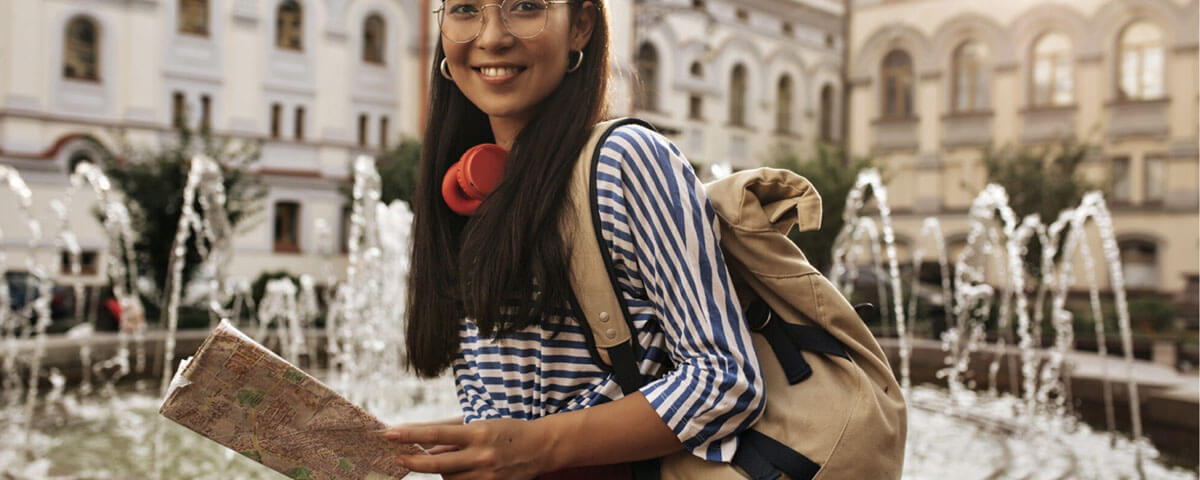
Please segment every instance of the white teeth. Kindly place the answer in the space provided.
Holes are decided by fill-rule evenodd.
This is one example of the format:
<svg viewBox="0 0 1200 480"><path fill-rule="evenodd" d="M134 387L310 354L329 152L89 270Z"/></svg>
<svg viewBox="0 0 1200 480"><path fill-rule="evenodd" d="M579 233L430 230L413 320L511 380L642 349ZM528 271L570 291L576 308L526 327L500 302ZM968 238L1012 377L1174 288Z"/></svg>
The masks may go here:
<svg viewBox="0 0 1200 480"><path fill-rule="evenodd" d="M482 67L481 71L485 76L492 77L499 77L516 74L519 70L517 67Z"/></svg>

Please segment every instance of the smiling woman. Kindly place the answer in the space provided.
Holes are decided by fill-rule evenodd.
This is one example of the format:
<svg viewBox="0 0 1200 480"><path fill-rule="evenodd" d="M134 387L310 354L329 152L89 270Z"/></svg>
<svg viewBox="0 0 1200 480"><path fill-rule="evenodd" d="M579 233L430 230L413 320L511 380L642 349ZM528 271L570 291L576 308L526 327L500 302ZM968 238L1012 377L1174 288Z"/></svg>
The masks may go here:
<svg viewBox="0 0 1200 480"><path fill-rule="evenodd" d="M596 148L602 159L593 178L600 215L599 232L634 329L637 369L648 381L640 388L624 392L610 370L592 361L584 322L574 312L567 247L560 228L564 215L575 215L567 192L577 160L597 124L606 117L609 41L605 8L600 0L447 0L436 10L442 38L431 66L431 99L414 208L413 253L407 302L407 354L410 366L420 375L435 376L452 368L464 417L439 425L397 426L387 434L398 441L434 444L428 456L408 456L398 459L411 470L443 474L447 478L657 478L656 458L683 450L708 460L730 462L737 445L737 434L755 422L764 407L757 358L717 244L713 210L686 158L670 141L647 127L620 125ZM473 211L454 212L443 198L443 185L458 186L483 200ZM465 153L481 144L497 144L503 167L471 167L485 158ZM474 175L487 170L502 172L493 190L485 192Z"/></svg>

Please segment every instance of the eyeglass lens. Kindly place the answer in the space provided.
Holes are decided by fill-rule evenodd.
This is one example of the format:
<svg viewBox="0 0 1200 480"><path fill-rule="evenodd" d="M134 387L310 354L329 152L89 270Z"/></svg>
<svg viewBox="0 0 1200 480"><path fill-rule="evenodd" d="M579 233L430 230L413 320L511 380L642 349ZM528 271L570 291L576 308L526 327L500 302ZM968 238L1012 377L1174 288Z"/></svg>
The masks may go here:
<svg viewBox="0 0 1200 480"><path fill-rule="evenodd" d="M446 0L439 12L439 22L442 33L453 41L462 43L475 39L482 30L484 20L483 10L489 6L497 6L500 12L502 22L512 35L523 38L531 38L541 33L546 24L549 5L543 0L505 0L501 3L487 3L481 0Z"/></svg>

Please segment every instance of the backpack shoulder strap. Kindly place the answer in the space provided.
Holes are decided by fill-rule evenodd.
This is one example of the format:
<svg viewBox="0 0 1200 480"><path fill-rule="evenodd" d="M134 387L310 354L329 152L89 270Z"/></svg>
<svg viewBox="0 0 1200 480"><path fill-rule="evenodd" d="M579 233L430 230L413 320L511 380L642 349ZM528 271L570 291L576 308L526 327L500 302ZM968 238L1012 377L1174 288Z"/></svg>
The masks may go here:
<svg viewBox="0 0 1200 480"><path fill-rule="evenodd" d="M584 331L594 358L603 366L611 367L614 376L626 395L634 391L646 383L637 368L640 347L633 337L634 327L615 277L611 256L604 254L597 201L596 168L604 141L615 128L628 124L638 124L654 129L647 122L633 118L620 118L598 123L577 159L569 191L572 208L564 216L564 237L569 249L570 279L575 298L573 307L578 318L586 324Z"/></svg>

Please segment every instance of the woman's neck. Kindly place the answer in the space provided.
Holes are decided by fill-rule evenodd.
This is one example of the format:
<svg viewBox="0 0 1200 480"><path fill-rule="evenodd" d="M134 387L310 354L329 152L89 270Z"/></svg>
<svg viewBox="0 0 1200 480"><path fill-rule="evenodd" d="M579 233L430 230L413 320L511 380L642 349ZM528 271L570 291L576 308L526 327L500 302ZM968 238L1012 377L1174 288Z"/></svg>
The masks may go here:
<svg viewBox="0 0 1200 480"><path fill-rule="evenodd" d="M528 123L528 119L517 117L505 117L489 116L489 120L494 137L495 143L507 151L511 151L516 137L524 126Z"/></svg>

